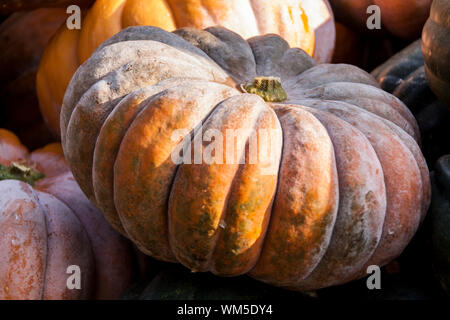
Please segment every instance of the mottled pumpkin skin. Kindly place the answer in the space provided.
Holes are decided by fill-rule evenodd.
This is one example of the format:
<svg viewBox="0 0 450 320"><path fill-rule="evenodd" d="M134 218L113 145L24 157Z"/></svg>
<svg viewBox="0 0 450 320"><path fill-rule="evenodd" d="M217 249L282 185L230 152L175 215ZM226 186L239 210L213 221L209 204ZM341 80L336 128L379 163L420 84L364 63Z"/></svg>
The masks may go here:
<svg viewBox="0 0 450 320"><path fill-rule="evenodd" d="M442 157L438 160L433 173L433 196L431 210L431 232L434 260L434 269L438 279L443 289L450 295L450 154Z"/></svg>
<svg viewBox="0 0 450 320"><path fill-rule="evenodd" d="M398 37L409 39L415 39L420 36L423 26L428 17L429 12L432 0L410 0L406 1L398 0L329 0L335 14L337 21L341 22L362 32L379 32L376 30L369 30L366 24L369 14L367 14L367 8L372 5L379 6L381 13L382 29Z"/></svg>
<svg viewBox="0 0 450 320"><path fill-rule="evenodd" d="M373 70L371 74L377 79L382 89L393 94L405 103L414 115L417 120L419 126L422 139L422 150L427 161L429 167L433 168L438 158L443 154L450 153L450 146L448 143L448 137L450 134L450 127L447 125L450 120L450 111L436 96L430 87L429 79L427 78L422 51L422 44L420 39L419 39Z"/></svg>
<svg viewBox="0 0 450 320"><path fill-rule="evenodd" d="M450 108L450 20L450 5L449 1L443 0L434 0L430 12L430 16L425 25L422 34L422 40L423 44L422 49L425 61L425 69L428 80L433 91L440 100Z"/></svg>
<svg viewBox="0 0 450 320"><path fill-rule="evenodd" d="M36 75L40 59L45 46L67 16L65 9L39 9L28 12L20 12L12 14L0 25L0 67L1 71L0 76L0 126L15 132L26 146L33 149L43 146L51 141L51 134L46 127L40 112L36 91Z"/></svg>
<svg viewBox="0 0 450 320"><path fill-rule="evenodd" d="M102 215L90 202L78 187L66 163L59 143L50 144L29 154L26 147L22 145L16 136L7 130L0 129L0 164L8 166L13 162L25 163L45 174L44 178L36 182L34 187L18 180L0 180L0 274L0 299L118 299L121 294L133 281L135 263L131 244L111 228ZM66 282L69 276L66 271L70 265L78 265L81 270L81 290L71 290L67 288Z"/></svg>
<svg viewBox="0 0 450 320"><path fill-rule="evenodd" d="M400 254L414 234L428 207L430 199L430 186L428 170L418 145L419 133L414 117L399 99L381 90L371 75L351 65L316 64L302 49L292 48L278 35L257 36L246 41L236 33L221 27L214 27L203 30L184 28L171 33L155 27L132 27L122 31L104 43L76 72L65 95L61 116L62 145L74 176L85 193L105 215L114 227L132 240L145 253L162 260L178 262L195 271L209 271L222 276L250 275L269 284L297 290L310 290L343 283L366 274L366 265L373 264L384 265ZM192 131L202 122L203 133L212 128L224 136L229 129L240 130L235 143L224 142L223 162L175 163L171 157L179 148L197 145L204 151L210 148L209 143L201 140L201 131ZM239 92L240 84L251 82L257 76L279 77L288 97L283 103L267 103L258 95ZM269 161L249 161L247 150L252 132L267 128L271 133L266 145L271 148ZM231 147L245 163L226 161ZM185 130L181 137L173 136L177 129ZM191 131L195 133L194 141L188 139Z"/></svg>
<svg viewBox="0 0 450 320"><path fill-rule="evenodd" d="M302 48L319 62L327 62L331 60L335 39L334 18L327 0L203 0L97 0L83 19L81 30L69 30L63 25L46 48L37 74L37 90L41 111L49 127L54 134L60 135L59 120L60 110L66 88L72 76L79 65L85 61L100 44L121 30L130 26L149 25L159 27L169 31L184 27L204 28L216 25L222 25L238 33L245 38L268 33L281 34L292 46Z"/></svg>

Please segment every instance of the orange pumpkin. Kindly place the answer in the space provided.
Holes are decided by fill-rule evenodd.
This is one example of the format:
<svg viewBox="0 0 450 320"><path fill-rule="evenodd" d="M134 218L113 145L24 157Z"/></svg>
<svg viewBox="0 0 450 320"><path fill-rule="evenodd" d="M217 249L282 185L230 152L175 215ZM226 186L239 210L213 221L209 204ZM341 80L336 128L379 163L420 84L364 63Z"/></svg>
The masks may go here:
<svg viewBox="0 0 450 320"><path fill-rule="evenodd" d="M4 129L0 130L0 299L117 299L134 279L135 260L131 244L111 228L102 215L83 194L74 180L66 163L59 143L50 144L31 153L23 146L15 135ZM81 274L81 289L69 289L67 283L73 269L67 274L68 266L79 266Z"/></svg>
<svg viewBox="0 0 450 320"><path fill-rule="evenodd" d="M69 30L63 25L44 51L37 78L37 92L42 113L52 132L59 135L59 117L61 105L67 85L78 66L86 60L102 42L128 26L145 25L152 25L171 31L181 27L191 27L204 28L214 25L222 25L241 34L244 38L267 33L277 33L284 37L292 46L301 47L320 62L330 61L334 47L335 33L333 16L327 0L254 0L250 1L234 0L210 0L206 1L194 0L97 0L82 21L82 30Z"/></svg>
<svg viewBox="0 0 450 320"><path fill-rule="evenodd" d="M73 173L85 193L105 215L114 227L132 240L143 252L159 259L178 262L195 271L210 271L223 277L248 273L256 278L274 285L299 290L310 290L342 283L365 275L367 265L384 265L400 254L414 234L429 205L430 185L428 170L418 145L419 137L417 123L408 109L399 99L381 90L371 75L351 65L316 64L302 49L291 48L287 42L275 34L254 37L246 41L237 34L220 26L204 29L182 28L171 33L155 27L131 27L110 38L77 70L69 85L64 99L61 116L62 145ZM256 149L269 157L251 155Z"/></svg>
<svg viewBox="0 0 450 320"><path fill-rule="evenodd" d="M394 35L402 38L415 39L419 37L423 26L428 16L432 0L341 0L330 0L334 12L336 16L337 21L341 22L361 32L370 32L366 24L369 17L367 13L367 8L372 5L376 5L380 8L382 28Z"/></svg>

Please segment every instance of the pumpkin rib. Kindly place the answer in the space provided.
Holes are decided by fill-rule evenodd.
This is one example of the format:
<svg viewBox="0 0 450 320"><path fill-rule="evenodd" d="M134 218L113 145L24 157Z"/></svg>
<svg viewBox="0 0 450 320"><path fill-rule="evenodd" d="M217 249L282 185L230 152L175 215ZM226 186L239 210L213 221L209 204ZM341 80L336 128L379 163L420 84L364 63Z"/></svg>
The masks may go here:
<svg viewBox="0 0 450 320"><path fill-rule="evenodd" d="M23 182L15 180L2 180L0 184L0 226L2 233L0 240L0 254L2 258L0 262L0 296L6 299L40 299L43 293L43 289L47 249L46 238L47 232L44 213L36 195L31 186Z"/></svg>
<svg viewBox="0 0 450 320"><path fill-rule="evenodd" d="M268 36L258 36L248 39L248 43L252 50L256 65L256 74L259 76L274 76L281 77L281 72L279 64L277 62L281 60L287 50L290 48L288 43L284 39L277 35L270 35Z"/></svg>
<svg viewBox="0 0 450 320"><path fill-rule="evenodd" d="M406 120L392 105L382 101L373 97L367 97L361 92L368 88L373 89L368 86L360 87L356 84L333 82L326 85L313 88L299 93L297 97L289 99L293 103L298 100L311 99L318 99L334 101L340 101L349 103L380 117L394 123L401 128L415 139L419 139L417 126L418 125L412 126L410 121ZM356 91L359 94L355 94ZM357 91L356 89L361 89Z"/></svg>
<svg viewBox="0 0 450 320"><path fill-rule="evenodd" d="M336 82L357 83L364 84L379 88L379 85L373 77L368 73L354 66L346 64L319 64L307 70L295 77L284 82L284 87L290 92L295 95L296 88L301 88L301 91L314 88L323 85Z"/></svg>
<svg viewBox="0 0 450 320"><path fill-rule="evenodd" d="M342 119L349 122L364 133L371 143L379 159L383 169L385 180L387 200L386 218L383 229L382 237L373 255L369 260L367 264L383 265L394 256L398 255L405 247L417 229L423 209L421 203L423 195L423 191L417 193L417 190L422 190L421 172L413 155L400 138L393 134L391 129L382 121L375 118L371 114L357 113L347 108L342 104L328 107L326 101L317 106L313 106L325 110L337 115ZM410 177L403 177L397 168L406 166L409 168ZM397 146L394 157L392 152L386 149L386 138L392 142L392 146ZM405 188L414 192L395 192L399 188ZM376 135L370 131L376 129Z"/></svg>
<svg viewBox="0 0 450 320"><path fill-rule="evenodd" d="M278 174L281 156L282 144L282 138L281 127L275 113L269 108L265 107L254 122L250 135L246 140L241 159L245 159L244 164L240 164L231 182L230 189L226 197L224 208L219 224L217 239L211 251L209 267L213 273L225 275L237 275L249 272L256 264L260 256L271 216L272 206L278 179ZM272 143L268 152L272 168L268 169L266 163L260 159L253 159L250 153L257 152L251 144L259 140L269 139ZM261 161L261 165L251 163L255 160ZM266 136L263 130L270 130ZM264 156L258 153L255 157ZM227 147L227 140L223 147ZM258 145L256 149L260 150Z"/></svg>
<svg viewBox="0 0 450 320"><path fill-rule="evenodd" d="M421 221L423 220L425 216L430 203L431 197L431 183L430 183L428 167L427 168L426 162L421 152L420 147L414 139L401 128L394 123L388 120L378 116L374 114L371 114L372 117L379 119L395 133L402 141L405 146L409 149L415 160L420 171L422 184L423 196L422 206ZM363 113L366 111L359 108L359 110L353 108L357 105L350 104L345 107L353 109L355 113Z"/></svg>
<svg viewBox="0 0 450 320"><path fill-rule="evenodd" d="M107 118L103 124L95 145L93 169L93 182L96 199L97 204L102 211L123 234L127 234L122 226L121 221L114 204L114 165L120 148L120 144L128 129L134 120L143 109L162 92L188 81L202 85L201 81L182 78L173 78L159 82L153 86L143 88L131 93L116 106ZM104 163L103 159L114 159L110 162ZM129 110L133 106L134 110Z"/></svg>
<svg viewBox="0 0 450 320"><path fill-rule="evenodd" d="M52 195L69 207L84 227L90 240L92 250L94 254L95 299L109 299L116 296L118 292L123 292L132 281L132 257L129 243L112 229L103 216L90 202L80 189L74 180L70 172L61 175L43 180L37 183L37 189Z"/></svg>
<svg viewBox="0 0 450 320"><path fill-rule="evenodd" d="M284 54L280 63L282 68L282 80L299 74L311 68L316 65L313 59L303 51L298 48L289 48Z"/></svg>
<svg viewBox="0 0 450 320"><path fill-rule="evenodd" d="M275 114L267 107L262 99L253 95L243 94L226 99L217 106L205 122L205 130L212 128L222 133L223 145L223 154L222 161L206 164L202 161L198 164L181 164L177 172L171 192L169 207L170 244L179 261L194 270L203 271L219 268L224 268L227 275L230 268L239 274L252 267L260 251L260 246L265 230L270 212L271 196L275 190L277 180L275 173L268 173L266 186L268 191L261 190L264 186L256 184L248 189L256 188L254 192L247 194L245 190L240 189L236 182L239 175L239 170L247 171L251 169L251 164L240 164L235 160L242 159L247 142L255 127L258 127L258 119L268 112L277 125ZM229 258L243 259L244 265L238 265L238 271L228 264L218 261L222 248L218 241L221 231L221 221L225 223L225 228L239 228L238 234L240 238L234 243L239 246L234 248L237 252L225 252L221 254L233 254ZM230 223L235 211L248 210L249 219L244 221L247 225ZM235 135L236 143L226 138L227 130L239 130ZM202 142L204 149L209 143L199 140L203 138L197 134L190 146ZM185 184L187 179L194 179L195 181L186 192ZM255 212L249 210L255 206L260 207L263 213ZM263 174L254 172L256 180L264 179ZM213 267L211 263L215 247L217 249ZM250 258L240 252L244 248L248 248L245 253L249 252ZM263 197L265 193L269 191L269 196ZM198 247L194 246L195 243L202 244ZM243 204L247 209L239 208ZM178 192L184 190L183 196ZM257 201L248 203L245 201ZM261 166L260 161L256 164Z"/></svg>
<svg viewBox="0 0 450 320"><path fill-rule="evenodd" d="M113 185L114 175L114 164L120 147L120 143L127 130L132 122L145 105L159 93L163 92L165 88L157 84L153 86L143 88L127 95L125 98L120 101L108 116L102 126L96 141L93 162L93 177L92 177L94 192L97 206L104 214L115 229L124 235L128 235L123 227L119 216L115 208L113 197L114 197ZM104 159L111 159L112 161L104 163Z"/></svg>
<svg viewBox="0 0 450 320"><path fill-rule="evenodd" d="M232 76L236 83L243 83L252 80L256 75L256 64L254 60L252 51L248 43L237 34L229 31L222 27L211 27L204 30L199 30L191 28L183 28L175 30L173 34L181 37L205 54L213 61L219 65L225 71Z"/></svg>
<svg viewBox="0 0 450 320"><path fill-rule="evenodd" d="M268 229L261 254L255 267L251 270L250 275L263 281L280 285L286 285L294 283L310 274L321 260L329 244L338 209L338 180L333 146L325 128L312 114L305 110L288 106L278 105L273 105L281 124L283 131L283 150L278 177L279 181ZM315 196L319 194L325 196L322 201L315 200ZM320 174L310 174L317 170L310 170L315 167Z"/></svg>
<svg viewBox="0 0 450 320"><path fill-rule="evenodd" d="M305 290L339 284L345 278L358 272L371 256L375 250L381 238L382 226L386 212L386 200L385 185L383 179L383 170L375 152L369 140L355 127L329 113L310 108L306 108L325 126L334 146L339 188L339 208L328 248L316 268L306 277L297 281L289 287Z"/></svg>
<svg viewBox="0 0 450 320"><path fill-rule="evenodd" d="M420 171L422 184L423 197L421 215L421 222L425 216L430 203L431 197L431 185L429 177L429 173L427 165L420 148L416 141L408 134L401 128L394 123L388 120L370 112L360 108L356 105L343 101L336 103L344 108L350 110L356 114L368 114L373 118L383 122L387 126L394 132L397 137L401 139L402 143L406 146L413 156ZM302 100L303 103L307 102L312 103L307 100ZM332 102L336 105L335 101L329 101L330 103Z"/></svg>
<svg viewBox="0 0 450 320"><path fill-rule="evenodd" d="M93 266L93 258L89 241L87 234L82 225L71 209L55 197L47 193L38 191L37 194L41 207L45 215L48 235L47 241L48 253L43 289L42 299L48 300L63 299L88 299L92 294L93 288L92 284L93 274L91 271ZM66 280L66 271L68 266L61 263L67 260L71 264L79 266L83 271L82 284L83 291L67 289Z"/></svg>
<svg viewBox="0 0 450 320"><path fill-rule="evenodd" d="M339 101L347 102L396 124L410 135L417 141L420 141L420 132L416 120L409 110L398 98L394 98L383 91L370 85L362 84L356 84L345 82L332 82L327 84L318 86L308 90L299 93L299 97L291 96L291 101L295 98L300 99L308 98Z"/></svg>
<svg viewBox="0 0 450 320"><path fill-rule="evenodd" d="M167 89L146 105L130 125L120 144L120 148L114 167L114 202L126 230L129 235L138 242L141 249L161 257L166 260L173 260L166 232L167 228L165 206L170 193L172 182L177 165L171 161L171 153L174 147L186 137L184 136L172 141L172 130L188 130L181 134L186 135L202 121L220 101L231 95L236 94L236 90L220 83L197 80L192 85L188 83ZM125 188L118 186L135 186L131 191ZM152 228L152 232L147 232L145 228ZM142 129L147 134L142 135ZM135 172L130 177L129 172ZM170 118L175 115L175 119Z"/></svg>

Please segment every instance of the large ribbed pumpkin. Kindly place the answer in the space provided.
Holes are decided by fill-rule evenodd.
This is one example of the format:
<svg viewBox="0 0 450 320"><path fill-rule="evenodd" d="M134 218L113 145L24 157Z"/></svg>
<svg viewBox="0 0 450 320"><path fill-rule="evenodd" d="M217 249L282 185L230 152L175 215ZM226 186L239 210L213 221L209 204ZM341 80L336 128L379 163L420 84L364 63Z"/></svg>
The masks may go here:
<svg viewBox="0 0 450 320"><path fill-rule="evenodd" d="M419 37L424 24L428 16L432 0L329 0L332 6L337 20L353 28L357 28L360 32L377 32L377 30L369 30L367 27L367 20L373 13L367 13L367 8L372 5L377 5L380 9L382 29L394 35L402 38L413 39Z"/></svg>
<svg viewBox="0 0 450 320"><path fill-rule="evenodd" d="M289 46L287 42L277 35L258 36L247 40L221 26L203 30L184 28L171 33L152 27L133 27L124 30L103 44L76 72L65 95L61 116L61 130L64 151L75 177L86 194L102 211L115 228L134 241L143 252L159 259L179 262L195 271L211 271L217 275L231 276L248 273L256 278L274 285L301 290L314 289L342 283L365 274L367 264L383 265L401 253L414 234L429 205L430 189L428 170L417 143L419 136L416 122L406 106L395 97L381 90L371 75L351 65L316 64L304 51ZM176 153L211 153L215 156L209 162L200 157L178 163ZM254 131L259 144L270 156L250 159L251 141L255 141ZM238 132L234 138L217 143L228 132ZM271 132L265 138L258 132ZM190 133L196 134L191 142Z"/></svg>
<svg viewBox="0 0 450 320"><path fill-rule="evenodd" d="M423 30L422 37L422 49L424 57L426 74L432 89L436 96L450 108L450 1L446 0L434 0L431 9L430 16Z"/></svg>
<svg viewBox="0 0 450 320"><path fill-rule="evenodd" d="M156 26L171 31L181 27L205 28L214 25L222 25L238 33L245 38L261 34L272 33L280 34L293 46L302 48L320 62L331 61L335 38L334 19L327 0L210 0L206 1L192 0L97 0L82 21L82 30L68 30L64 24L50 43L44 53L37 77L37 88L39 101L42 113L52 131L59 136L59 115L64 93L73 74L79 65L86 60L101 43L127 26L146 25Z"/></svg>
<svg viewBox="0 0 450 320"><path fill-rule="evenodd" d="M61 145L55 143L29 153L26 147L22 145L16 136L9 131L0 128L0 299L26 300L31 299L118 299L122 293L134 280L135 262L131 244L111 228L103 216L84 195L73 178L63 156ZM75 270L67 268L74 265L80 267L81 289L68 289L68 279Z"/></svg>

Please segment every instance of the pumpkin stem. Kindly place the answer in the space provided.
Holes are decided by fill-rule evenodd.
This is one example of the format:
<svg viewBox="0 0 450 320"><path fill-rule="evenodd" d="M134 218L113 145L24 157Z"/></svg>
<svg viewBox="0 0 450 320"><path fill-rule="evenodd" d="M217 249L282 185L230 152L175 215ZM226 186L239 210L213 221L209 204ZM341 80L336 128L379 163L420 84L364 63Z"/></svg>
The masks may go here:
<svg viewBox="0 0 450 320"><path fill-rule="evenodd" d="M263 76L259 77L254 77L253 83L241 84L241 88L244 92L257 95L261 97L268 102L281 102L287 100L287 95L281 84L281 79L277 77L270 77Z"/></svg>
<svg viewBox="0 0 450 320"><path fill-rule="evenodd" d="M43 173L31 168L24 164L16 162L12 162L11 165L7 166L0 164L0 180L19 180L27 183L33 186L35 182L45 177Z"/></svg>

